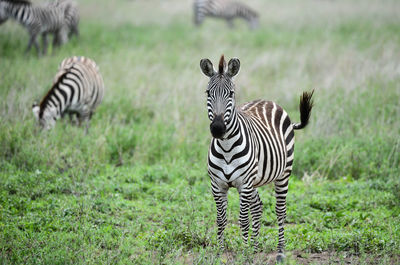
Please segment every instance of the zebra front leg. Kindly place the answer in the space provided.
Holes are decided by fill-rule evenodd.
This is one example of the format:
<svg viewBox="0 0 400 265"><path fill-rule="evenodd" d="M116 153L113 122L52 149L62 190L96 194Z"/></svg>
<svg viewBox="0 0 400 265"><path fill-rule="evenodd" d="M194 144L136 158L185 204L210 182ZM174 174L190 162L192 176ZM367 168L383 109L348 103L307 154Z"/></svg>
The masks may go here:
<svg viewBox="0 0 400 265"><path fill-rule="evenodd" d="M258 249L258 243L257 238L259 234L259 231L261 224L260 220L262 216L263 209L263 205L258 193L259 192L255 189L254 188L252 199L252 203L250 207L250 210L252 218L252 233L251 242L254 247L256 252Z"/></svg>
<svg viewBox="0 0 400 265"><path fill-rule="evenodd" d="M224 248L224 237L223 233L227 223L227 219L226 212L228 203L227 199L227 195L228 187L219 187L217 183L212 183L212 191L214 199L216 204L217 212L217 224L218 228L217 237L219 246L222 251Z"/></svg>
<svg viewBox="0 0 400 265"><path fill-rule="evenodd" d="M28 54L30 52L32 45L34 45L38 53L38 56L40 56L40 50L39 45L37 41L36 34L31 34L30 37L27 48L25 51L25 54Z"/></svg>
<svg viewBox="0 0 400 265"><path fill-rule="evenodd" d="M285 257L284 252L285 247L284 228L284 224L286 217L286 198L288 189L288 185L290 173L285 174L283 178L275 181L275 188L276 206L275 208L277 217L278 225L278 231L277 262L283 262Z"/></svg>
<svg viewBox="0 0 400 265"><path fill-rule="evenodd" d="M250 223L249 220L249 209L250 205L252 202L252 195L254 191L255 190L251 187L248 188L242 187L239 192L240 202L240 208L239 221L242 232L242 238L247 245L248 241L248 235Z"/></svg>

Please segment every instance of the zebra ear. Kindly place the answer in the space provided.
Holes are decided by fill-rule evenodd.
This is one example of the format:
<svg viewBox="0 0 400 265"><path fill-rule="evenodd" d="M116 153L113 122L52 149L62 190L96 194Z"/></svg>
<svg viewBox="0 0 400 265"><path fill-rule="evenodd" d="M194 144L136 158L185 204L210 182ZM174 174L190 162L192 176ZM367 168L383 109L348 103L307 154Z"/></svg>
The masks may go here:
<svg viewBox="0 0 400 265"><path fill-rule="evenodd" d="M238 74L238 73L240 69L240 60L237 58L233 58L229 61L228 66L227 74L229 77L233 77Z"/></svg>
<svg viewBox="0 0 400 265"><path fill-rule="evenodd" d="M39 115L40 109L39 105L35 102L32 106L32 111L36 119L39 120Z"/></svg>
<svg viewBox="0 0 400 265"><path fill-rule="evenodd" d="M206 76L211 77L215 74L215 72L213 66L213 65L209 59L202 59L200 62L200 67L202 71Z"/></svg>

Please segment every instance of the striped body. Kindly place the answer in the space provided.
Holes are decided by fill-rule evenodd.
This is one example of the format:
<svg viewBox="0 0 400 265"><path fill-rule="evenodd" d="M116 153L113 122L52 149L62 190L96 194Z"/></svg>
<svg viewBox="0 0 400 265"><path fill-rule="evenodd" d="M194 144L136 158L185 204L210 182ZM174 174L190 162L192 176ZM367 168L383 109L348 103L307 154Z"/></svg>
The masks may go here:
<svg viewBox="0 0 400 265"><path fill-rule="evenodd" d="M212 17L225 19L230 27L234 26L233 25L233 20L236 18L241 18L247 21L252 29L256 28L258 25L258 14L253 10L249 7L242 3L234 1L226 0L194 0L194 21L196 25L200 25L204 21L205 17Z"/></svg>
<svg viewBox="0 0 400 265"><path fill-rule="evenodd" d="M240 212L239 219L244 241L248 242L249 220L249 210L252 216L252 225L253 231L251 240L256 247L262 213L262 203L258 193L257 188L269 183L275 183L276 209L279 229L278 240L278 262L284 258L284 222L286 215L286 201L289 179L292 169L294 150L294 130L303 128L307 125L312 108L311 93L303 93L300 102L301 123L292 123L287 113L277 104L271 101L258 100L246 103L237 108L235 106L235 86L232 79L239 71L240 63L239 59L231 59L226 70L226 63L222 55L219 65L219 69L217 73L208 59L201 60L200 66L204 74L210 78L207 90L207 102L208 116L211 121L210 128L212 138L208 154L208 171L211 181L211 188L217 208L218 240L223 248L223 234L227 221L226 213L227 205L227 192L230 187L235 187L239 191L240 201Z"/></svg>
<svg viewBox="0 0 400 265"><path fill-rule="evenodd" d="M64 14L60 8L49 8L48 6L34 5L28 1L22 0L17 0L13 1L9 0L0 0L0 2L7 17L12 18L17 21L26 28L30 36L30 38L27 49L28 52L33 44L40 54L39 46L37 39L38 34L43 36L43 53L47 53L47 34L54 34L60 39L63 44L66 40L66 29L64 26Z"/></svg>
<svg viewBox="0 0 400 265"><path fill-rule="evenodd" d="M217 181L222 181L231 186L235 186L239 187L244 181L251 181L251 187L258 187L276 180L284 175L284 172L290 172L292 168L294 144L294 136L293 127L289 117L285 111L278 105L274 102L259 100L247 103L235 110L236 116L228 128L231 128L230 138L221 140L213 138L210 148L208 165L210 174ZM240 179L238 186L237 178L242 178L247 175L253 176L248 180Z"/></svg>
<svg viewBox="0 0 400 265"><path fill-rule="evenodd" d="M72 57L63 60L55 77L52 87L39 105L33 106L33 111L41 126L46 129L49 129L55 125L55 121L66 114L76 113L79 123L86 121L88 129L90 119L97 106L101 103L104 93L104 83L98 67L93 60L83 57Z"/></svg>

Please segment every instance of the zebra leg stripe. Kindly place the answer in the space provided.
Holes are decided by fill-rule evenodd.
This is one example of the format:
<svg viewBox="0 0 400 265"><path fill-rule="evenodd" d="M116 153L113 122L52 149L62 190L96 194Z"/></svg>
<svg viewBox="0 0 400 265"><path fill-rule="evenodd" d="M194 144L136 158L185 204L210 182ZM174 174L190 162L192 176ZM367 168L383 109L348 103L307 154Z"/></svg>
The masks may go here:
<svg viewBox="0 0 400 265"><path fill-rule="evenodd" d="M217 224L218 228L217 237L219 245L221 249L224 249L224 238L223 233L227 223L227 219L226 212L228 203L227 198L227 190L223 190L218 192L213 190L213 194L216 205L217 211Z"/></svg>
<svg viewBox="0 0 400 265"><path fill-rule="evenodd" d="M252 219L252 232L251 242L257 252L258 248L258 245L257 238L259 234L259 231L261 223L260 220L262 216L263 209L263 205L258 193L259 192L255 189L254 188L253 195L252 204L250 208Z"/></svg>
<svg viewBox="0 0 400 265"><path fill-rule="evenodd" d="M276 202L276 206L275 208L277 217L278 225L278 244L277 248L278 254L277 260L282 259L284 256L285 243L284 234L284 224L286 217L286 199L288 188L288 182L290 174L290 172L285 172L285 174L283 178L275 181L275 190Z"/></svg>
<svg viewBox="0 0 400 265"><path fill-rule="evenodd" d="M240 210L239 221L242 232L242 238L247 245L248 241L248 235L250 223L249 220L249 211L250 205L252 202L252 196L254 189L252 188L248 188L246 189L242 189L240 192Z"/></svg>

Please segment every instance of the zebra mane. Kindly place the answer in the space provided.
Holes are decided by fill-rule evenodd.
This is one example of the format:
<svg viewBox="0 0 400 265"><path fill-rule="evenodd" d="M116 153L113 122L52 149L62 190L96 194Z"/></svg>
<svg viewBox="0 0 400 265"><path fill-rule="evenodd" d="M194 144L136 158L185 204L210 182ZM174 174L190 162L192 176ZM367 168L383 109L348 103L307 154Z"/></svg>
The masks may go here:
<svg viewBox="0 0 400 265"><path fill-rule="evenodd" d="M219 62L219 74L223 74L226 66L226 62L224 58L224 55L222 55Z"/></svg>
<svg viewBox="0 0 400 265"><path fill-rule="evenodd" d="M28 0L0 0L0 2L6 2L12 4L30 5L33 4Z"/></svg>
<svg viewBox="0 0 400 265"><path fill-rule="evenodd" d="M56 82L54 82L51 88L47 93L42 100L39 105L40 110L39 111L39 117L40 119L43 115L45 108L46 107L48 102L56 87L64 78L68 73L68 71L66 71L58 78Z"/></svg>

